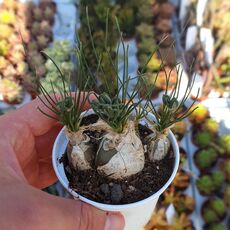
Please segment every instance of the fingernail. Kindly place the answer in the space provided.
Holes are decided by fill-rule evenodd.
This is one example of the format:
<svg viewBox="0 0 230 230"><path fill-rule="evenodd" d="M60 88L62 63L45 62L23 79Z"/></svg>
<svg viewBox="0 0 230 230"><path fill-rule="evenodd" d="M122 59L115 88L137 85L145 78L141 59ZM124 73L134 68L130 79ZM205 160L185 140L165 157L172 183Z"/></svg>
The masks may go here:
<svg viewBox="0 0 230 230"><path fill-rule="evenodd" d="M122 216L117 214L111 213L110 212L107 216L107 218L105 224L104 230L122 230L123 228L124 223L123 225L123 223Z"/></svg>

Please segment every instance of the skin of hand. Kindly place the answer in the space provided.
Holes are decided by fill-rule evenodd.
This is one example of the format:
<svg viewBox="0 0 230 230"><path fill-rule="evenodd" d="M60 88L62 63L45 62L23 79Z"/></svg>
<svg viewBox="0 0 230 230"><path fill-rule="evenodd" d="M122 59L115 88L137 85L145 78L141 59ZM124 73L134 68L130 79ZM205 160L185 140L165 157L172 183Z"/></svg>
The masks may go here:
<svg viewBox="0 0 230 230"><path fill-rule="evenodd" d="M43 110L48 112L45 106L41 103L39 99L35 100L15 111L9 113L0 117L0 183L1 187L0 194L0 229L3 230L102 230L122 230L124 227L124 217L119 213L106 213L80 201L62 198L51 195L40 190L54 183L57 179L52 168L51 153L53 144L56 137L61 128L60 124L44 115L37 110L38 105ZM88 103L85 108L90 107Z"/></svg>

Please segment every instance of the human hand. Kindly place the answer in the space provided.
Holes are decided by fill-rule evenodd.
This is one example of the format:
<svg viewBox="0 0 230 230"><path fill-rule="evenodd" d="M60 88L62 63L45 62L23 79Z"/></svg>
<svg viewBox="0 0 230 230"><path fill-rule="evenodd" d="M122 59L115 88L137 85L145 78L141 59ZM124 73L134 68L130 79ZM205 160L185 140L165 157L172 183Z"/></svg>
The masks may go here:
<svg viewBox="0 0 230 230"><path fill-rule="evenodd" d="M118 230L123 229L124 223L123 217L118 213L106 213L86 204L82 202L56 197L37 189L47 187L56 181L56 177L52 168L51 153L54 141L61 127L57 122L46 117L37 110L38 106L47 111L45 107L41 103L39 99L35 100L19 109L4 116L0 117L0 128L1 132L0 147L0 182L1 186L0 199L0 228L4 230L25 230L29 229L38 230L70 230L74 229L85 230L96 230L105 229ZM86 109L90 105L86 105Z"/></svg>

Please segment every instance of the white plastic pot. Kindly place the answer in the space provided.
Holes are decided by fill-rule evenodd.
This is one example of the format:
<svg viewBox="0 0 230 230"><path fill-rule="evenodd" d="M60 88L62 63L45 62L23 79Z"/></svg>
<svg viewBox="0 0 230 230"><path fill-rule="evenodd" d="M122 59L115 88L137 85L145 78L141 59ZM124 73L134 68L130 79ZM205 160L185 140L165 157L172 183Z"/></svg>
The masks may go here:
<svg viewBox="0 0 230 230"><path fill-rule="evenodd" d="M175 158L174 168L171 176L161 189L157 192L149 197L140 201L134 203L122 205L112 205L100 203L86 198L80 195L71 189L69 187L69 182L66 176L64 169L63 163L60 163L59 160L63 155L65 153L68 142L64 132L64 127L57 137L53 147L52 159L55 172L60 182L75 199L78 199L105 211L117 211L122 213L125 219L125 230L140 230L147 223L151 216L154 210L158 200L160 196L167 188L170 185L174 178L178 169L179 163L179 150L178 145L176 139L171 131L169 133L169 139L172 145L173 150ZM154 115L148 115L150 119L154 119Z"/></svg>

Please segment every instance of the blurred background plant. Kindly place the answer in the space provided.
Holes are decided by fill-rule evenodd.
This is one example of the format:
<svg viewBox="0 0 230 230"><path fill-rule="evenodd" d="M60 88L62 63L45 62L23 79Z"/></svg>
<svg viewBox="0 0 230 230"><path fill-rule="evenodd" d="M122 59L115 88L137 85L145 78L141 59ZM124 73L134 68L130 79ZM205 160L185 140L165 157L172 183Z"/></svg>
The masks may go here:
<svg viewBox="0 0 230 230"><path fill-rule="evenodd" d="M16 104L21 102L22 98L22 88L19 84L12 80L8 79L4 79L0 78L0 101L2 101L6 102L10 104Z"/></svg>
<svg viewBox="0 0 230 230"><path fill-rule="evenodd" d="M72 75L74 70L74 66L71 59L72 50L71 47L70 42L66 40L62 40L64 41L58 41L54 42L53 47L48 48L44 50L44 52L54 59L55 62L58 66L63 74L66 77L65 82L66 87L70 84ZM53 90L50 83L51 81L55 90L57 91L63 91L63 84L60 78L60 75L57 69L54 65L50 59L48 59L45 63L45 70L46 72L45 77L40 79L40 82L47 92L51 93Z"/></svg>

